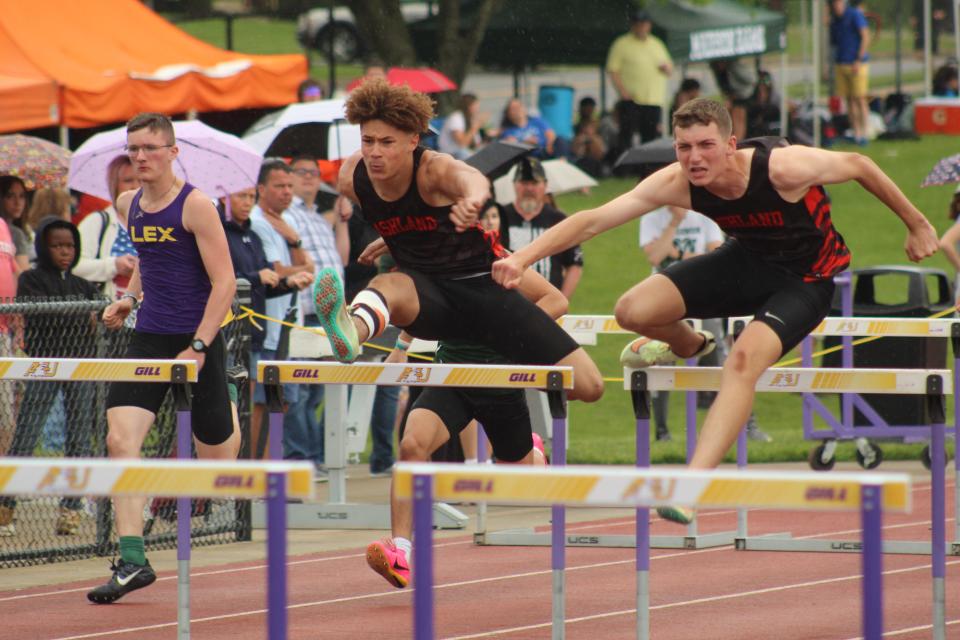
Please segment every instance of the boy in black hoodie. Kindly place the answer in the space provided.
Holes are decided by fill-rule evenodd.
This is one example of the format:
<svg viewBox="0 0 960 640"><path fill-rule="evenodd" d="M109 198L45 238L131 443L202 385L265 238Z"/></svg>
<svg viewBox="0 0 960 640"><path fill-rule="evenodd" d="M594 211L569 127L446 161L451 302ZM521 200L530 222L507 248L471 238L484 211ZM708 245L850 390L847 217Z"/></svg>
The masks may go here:
<svg viewBox="0 0 960 640"><path fill-rule="evenodd" d="M100 299L100 293L95 285L71 273L80 256L80 238L78 230L72 223L61 219L47 218L36 232L35 242L37 267L21 273L18 280L17 302L28 302ZM11 447L8 456L32 456L49 413L59 393L63 393L65 406L68 412L65 457L86 457L92 453L91 441L95 415L90 409L94 401L94 388L91 384L70 382L27 381ZM95 319L91 312L72 312L52 311L48 314L25 314L24 319L24 350L30 358L87 358L96 356ZM78 497L61 499L56 531L60 536L77 534L81 517L81 502ZM0 535L13 535L13 511L16 505L16 498L8 497L0 500Z"/></svg>

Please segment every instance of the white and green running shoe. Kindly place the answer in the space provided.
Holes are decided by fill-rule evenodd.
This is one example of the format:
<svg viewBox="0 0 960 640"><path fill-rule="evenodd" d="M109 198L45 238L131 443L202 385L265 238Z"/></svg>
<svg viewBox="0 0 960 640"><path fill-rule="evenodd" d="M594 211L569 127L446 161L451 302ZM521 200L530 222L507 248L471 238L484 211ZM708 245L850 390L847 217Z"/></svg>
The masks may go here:
<svg viewBox="0 0 960 640"><path fill-rule="evenodd" d="M346 304L343 286L338 272L331 268L323 268L316 276L313 289L315 310L319 321L326 333L335 358L341 362L353 362L360 354L360 345L355 326Z"/></svg>
<svg viewBox="0 0 960 640"><path fill-rule="evenodd" d="M669 365L681 358L673 353L668 343L644 337L638 337L626 345L620 355L620 363L626 367L636 369L659 365ZM697 331L705 339L701 348L689 358L699 358L712 352L716 346L715 338L710 331Z"/></svg>

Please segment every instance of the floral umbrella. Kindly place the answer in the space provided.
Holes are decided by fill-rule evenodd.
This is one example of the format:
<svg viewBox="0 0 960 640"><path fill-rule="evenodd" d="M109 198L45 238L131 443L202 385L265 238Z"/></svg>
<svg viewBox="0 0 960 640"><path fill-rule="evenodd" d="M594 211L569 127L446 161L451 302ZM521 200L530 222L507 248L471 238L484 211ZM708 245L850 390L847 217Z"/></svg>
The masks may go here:
<svg viewBox="0 0 960 640"><path fill-rule="evenodd" d="M960 182L960 154L956 154L940 160L922 182L921 187L942 185L952 183Z"/></svg>
<svg viewBox="0 0 960 640"><path fill-rule="evenodd" d="M35 137L15 134L0 136L0 175L16 176L22 180L28 190L46 187L64 187L70 163L70 151L48 141Z"/></svg>

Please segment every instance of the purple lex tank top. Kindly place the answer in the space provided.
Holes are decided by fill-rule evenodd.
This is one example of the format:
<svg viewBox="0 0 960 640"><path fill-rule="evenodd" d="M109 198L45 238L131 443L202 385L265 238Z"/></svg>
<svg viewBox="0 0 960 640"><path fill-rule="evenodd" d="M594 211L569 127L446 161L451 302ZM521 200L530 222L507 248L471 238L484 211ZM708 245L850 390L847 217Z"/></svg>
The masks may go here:
<svg viewBox="0 0 960 640"><path fill-rule="evenodd" d="M168 206L157 212L145 212L139 207L142 189L137 192L131 203L128 229L139 257L139 269L144 297L137 316L136 329L147 333L168 334L182 334L193 333L199 325L211 290L211 283L201 258L194 234L184 230L182 219L185 200L194 187L186 182L177 196Z"/></svg>

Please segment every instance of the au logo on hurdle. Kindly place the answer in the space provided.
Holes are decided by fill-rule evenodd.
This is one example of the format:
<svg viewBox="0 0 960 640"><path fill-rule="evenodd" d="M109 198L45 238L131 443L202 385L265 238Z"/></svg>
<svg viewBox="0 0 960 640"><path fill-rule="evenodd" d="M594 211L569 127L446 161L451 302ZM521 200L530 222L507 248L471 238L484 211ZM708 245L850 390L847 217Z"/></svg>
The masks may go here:
<svg viewBox="0 0 960 640"><path fill-rule="evenodd" d="M52 378L56 376L59 367L59 363L50 361L34 361L29 366L24 374L25 377L36 378Z"/></svg>

